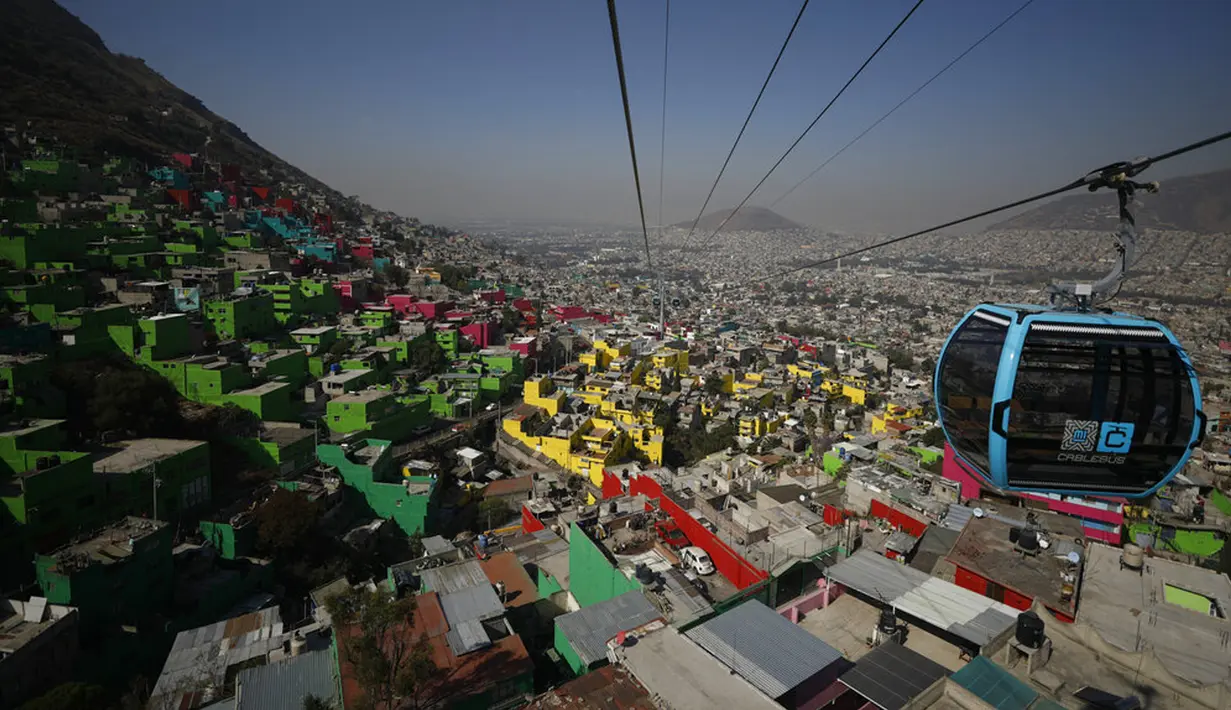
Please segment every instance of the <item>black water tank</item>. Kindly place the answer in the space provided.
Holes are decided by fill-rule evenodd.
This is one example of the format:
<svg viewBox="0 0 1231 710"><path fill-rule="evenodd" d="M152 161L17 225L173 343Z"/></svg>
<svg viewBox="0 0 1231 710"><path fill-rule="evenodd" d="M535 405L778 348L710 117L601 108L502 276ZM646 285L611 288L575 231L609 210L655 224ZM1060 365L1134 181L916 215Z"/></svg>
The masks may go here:
<svg viewBox="0 0 1231 710"><path fill-rule="evenodd" d="M1018 527L1012 527L1009 531L1009 538L1010 542L1016 544L1020 540L1022 529Z"/></svg>
<svg viewBox="0 0 1231 710"><path fill-rule="evenodd" d="M891 608L885 608L880 611L878 625L878 629L882 634L891 635L895 633L897 628L897 621L894 612Z"/></svg>
<svg viewBox="0 0 1231 710"><path fill-rule="evenodd" d="M644 564L638 564L635 569L635 576L639 582L645 585L653 584L655 576L652 570Z"/></svg>
<svg viewBox="0 0 1231 710"><path fill-rule="evenodd" d="M1039 547L1038 536L1034 531L1022 530L1018 540L1017 544L1022 550L1029 551L1036 551Z"/></svg>
<svg viewBox="0 0 1231 710"><path fill-rule="evenodd" d="M1044 637L1045 626L1043 621L1035 612L1027 611L1018 615L1015 636L1017 641L1026 647L1036 649L1041 647Z"/></svg>

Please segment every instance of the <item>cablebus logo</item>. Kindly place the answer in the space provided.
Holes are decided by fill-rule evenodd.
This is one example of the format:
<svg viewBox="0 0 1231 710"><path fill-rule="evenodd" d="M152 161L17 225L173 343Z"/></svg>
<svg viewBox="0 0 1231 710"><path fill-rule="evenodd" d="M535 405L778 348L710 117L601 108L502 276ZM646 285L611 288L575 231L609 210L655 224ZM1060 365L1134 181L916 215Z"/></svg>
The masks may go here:
<svg viewBox="0 0 1231 710"><path fill-rule="evenodd" d="M1119 465L1125 463L1127 454L1131 448L1134 424L1121 422L1100 422L1092 420L1068 420L1065 426L1065 430L1057 460L1064 462Z"/></svg>

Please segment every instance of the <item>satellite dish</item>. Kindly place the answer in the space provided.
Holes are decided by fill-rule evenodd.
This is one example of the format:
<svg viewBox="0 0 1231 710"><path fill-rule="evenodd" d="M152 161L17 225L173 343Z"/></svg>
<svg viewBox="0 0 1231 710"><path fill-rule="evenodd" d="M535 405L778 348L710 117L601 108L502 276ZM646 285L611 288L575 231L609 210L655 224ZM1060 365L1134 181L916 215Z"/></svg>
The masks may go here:
<svg viewBox="0 0 1231 710"><path fill-rule="evenodd" d="M1081 555L1076 551L1071 551L1066 555L1067 559L1071 564L1076 565L1080 563L1081 559Z"/></svg>
<svg viewBox="0 0 1231 710"><path fill-rule="evenodd" d="M983 518L985 514L982 508L974 508L972 512L973 516L977 518Z"/></svg>

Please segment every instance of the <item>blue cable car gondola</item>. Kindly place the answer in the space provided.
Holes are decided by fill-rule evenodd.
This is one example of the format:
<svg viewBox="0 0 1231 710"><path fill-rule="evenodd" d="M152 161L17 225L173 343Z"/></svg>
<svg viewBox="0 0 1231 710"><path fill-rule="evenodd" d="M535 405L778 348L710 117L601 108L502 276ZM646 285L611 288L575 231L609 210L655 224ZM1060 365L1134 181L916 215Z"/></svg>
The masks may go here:
<svg viewBox="0 0 1231 710"><path fill-rule="evenodd" d="M1117 188L1120 200L1120 262L1113 272L1095 284L1052 286L1052 307L983 304L970 311L949 336L936 366L935 395L940 425L959 460L988 483L1003 490L1061 494L1143 497L1154 493L1180 471L1203 438L1206 421L1201 409L1200 390L1191 362L1170 329L1155 321L1099 309L1119 288L1135 249L1136 231L1127 208L1135 188L1157 189L1155 185L1136 184L1112 171L1105 186Z"/></svg>

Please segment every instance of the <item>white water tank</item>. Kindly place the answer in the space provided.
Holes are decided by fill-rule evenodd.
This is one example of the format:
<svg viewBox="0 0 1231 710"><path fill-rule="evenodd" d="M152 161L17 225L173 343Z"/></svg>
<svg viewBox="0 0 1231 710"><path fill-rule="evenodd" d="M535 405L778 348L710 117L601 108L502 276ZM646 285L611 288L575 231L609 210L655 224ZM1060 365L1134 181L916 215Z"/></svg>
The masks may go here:
<svg viewBox="0 0 1231 710"><path fill-rule="evenodd" d="M292 637L290 641L290 656L297 656L301 655L306 647L307 643L306 639L297 631Z"/></svg>
<svg viewBox="0 0 1231 710"><path fill-rule="evenodd" d="M1142 569L1144 562L1144 551L1139 545L1128 543L1123 546L1121 558L1122 566L1129 569L1138 570Z"/></svg>

